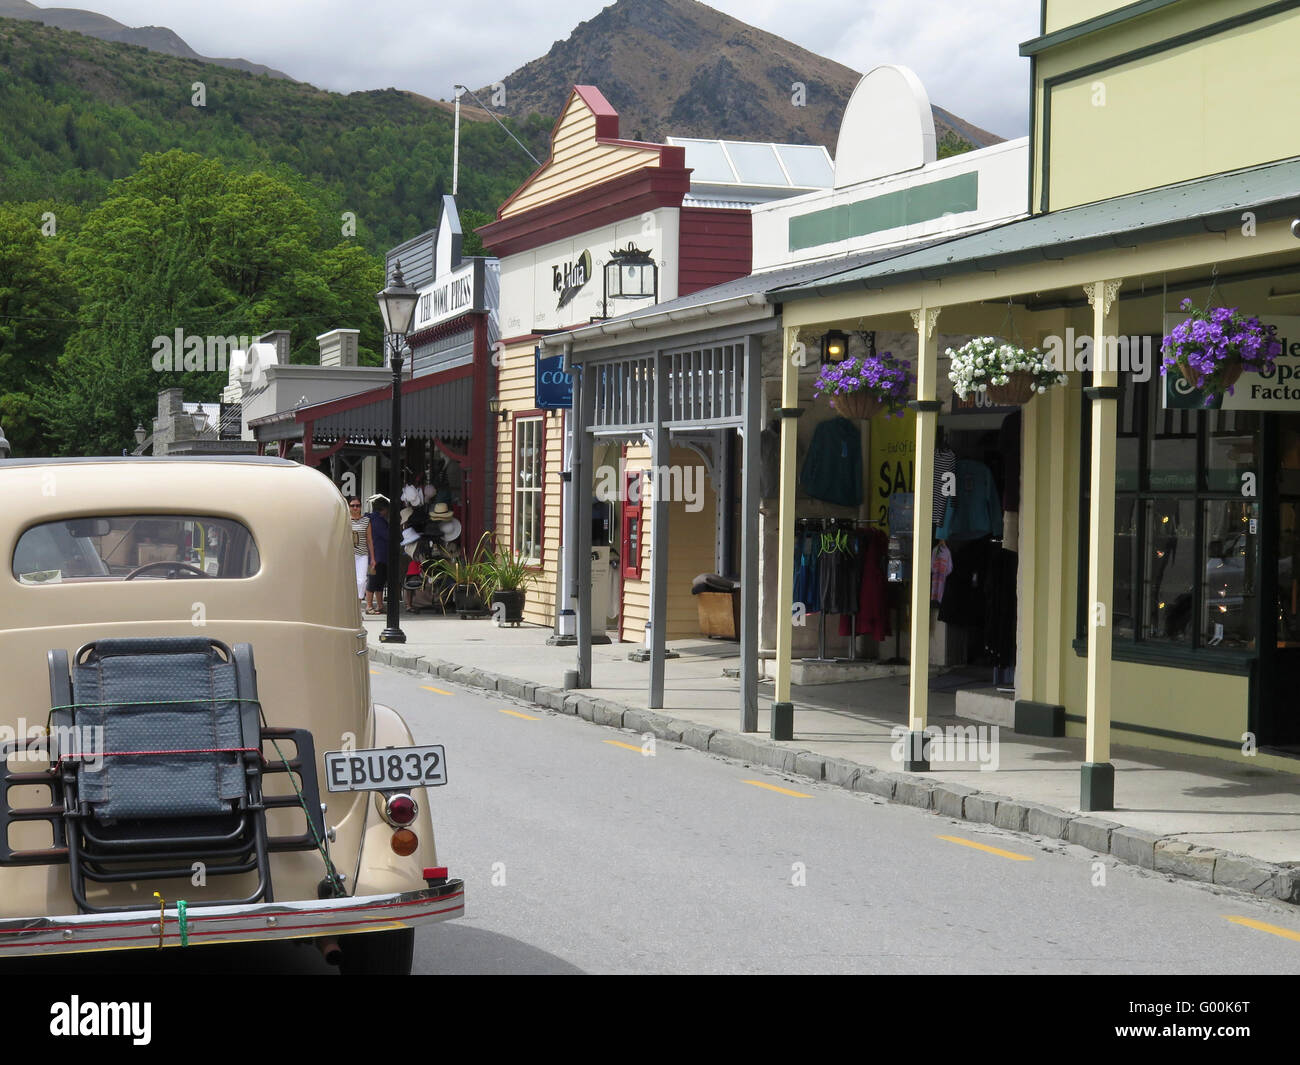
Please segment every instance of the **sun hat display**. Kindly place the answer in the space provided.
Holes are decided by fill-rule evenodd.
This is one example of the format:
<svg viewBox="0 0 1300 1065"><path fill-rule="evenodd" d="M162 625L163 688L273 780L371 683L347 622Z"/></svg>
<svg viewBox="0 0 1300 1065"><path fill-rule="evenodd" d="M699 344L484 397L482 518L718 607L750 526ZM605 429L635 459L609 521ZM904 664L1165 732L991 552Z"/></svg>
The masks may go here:
<svg viewBox="0 0 1300 1065"><path fill-rule="evenodd" d="M412 528L403 529L401 542L403 546L412 545L418 541L420 537L418 532Z"/></svg>
<svg viewBox="0 0 1300 1065"><path fill-rule="evenodd" d="M455 540L461 535L462 529L461 522L454 517L441 523L440 528L444 541L450 541Z"/></svg>
<svg viewBox="0 0 1300 1065"><path fill-rule="evenodd" d="M413 513L413 508L408 506L402 509L400 513L400 520L403 525L407 524L410 520Z"/></svg>
<svg viewBox="0 0 1300 1065"><path fill-rule="evenodd" d="M445 521L454 517L452 509L446 502L437 502L430 513L430 517L436 521Z"/></svg>

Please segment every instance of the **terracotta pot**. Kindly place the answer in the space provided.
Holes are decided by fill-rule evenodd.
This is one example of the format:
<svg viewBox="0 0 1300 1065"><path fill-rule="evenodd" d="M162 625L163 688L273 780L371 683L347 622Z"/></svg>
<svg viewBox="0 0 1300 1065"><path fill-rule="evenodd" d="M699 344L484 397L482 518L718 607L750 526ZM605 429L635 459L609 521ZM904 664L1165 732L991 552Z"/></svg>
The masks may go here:
<svg viewBox="0 0 1300 1065"><path fill-rule="evenodd" d="M854 419L865 419L873 417L885 409L885 402L865 392L854 392L836 395L831 398L831 406L843 417Z"/></svg>
<svg viewBox="0 0 1300 1065"><path fill-rule="evenodd" d="M1004 385L989 385L986 390L986 396L994 406L1020 406L1028 402L1036 394L1033 375L1026 371L1018 371L1009 375L1009 381Z"/></svg>

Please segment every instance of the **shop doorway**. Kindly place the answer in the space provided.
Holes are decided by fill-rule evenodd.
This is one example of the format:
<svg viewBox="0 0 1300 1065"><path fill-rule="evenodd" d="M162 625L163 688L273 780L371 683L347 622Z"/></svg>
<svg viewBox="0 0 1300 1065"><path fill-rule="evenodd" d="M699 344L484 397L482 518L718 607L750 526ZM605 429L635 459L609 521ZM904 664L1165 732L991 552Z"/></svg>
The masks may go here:
<svg viewBox="0 0 1300 1065"><path fill-rule="evenodd" d="M1274 475L1263 478L1263 524L1260 547L1261 588L1260 653L1255 695L1260 744L1300 754L1300 703L1295 696L1300 689L1300 414L1287 413L1265 418L1263 468Z"/></svg>

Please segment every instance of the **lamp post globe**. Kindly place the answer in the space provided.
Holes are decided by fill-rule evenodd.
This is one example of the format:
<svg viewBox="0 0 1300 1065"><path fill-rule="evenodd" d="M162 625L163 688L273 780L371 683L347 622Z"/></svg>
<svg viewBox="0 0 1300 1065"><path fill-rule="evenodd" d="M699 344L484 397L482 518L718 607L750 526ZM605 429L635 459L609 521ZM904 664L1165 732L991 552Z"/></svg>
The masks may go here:
<svg viewBox="0 0 1300 1065"><path fill-rule="evenodd" d="M401 576L398 572L400 553L398 530L393 528L392 519L397 512L394 502L400 500L402 489L401 377L405 339L411 332L419 294L404 281L400 262L395 262L393 275L387 286L376 295L389 347L390 363L392 370L392 407L390 431L390 470L387 557L387 607L386 626L379 636L381 642L406 643L406 638L399 621Z"/></svg>

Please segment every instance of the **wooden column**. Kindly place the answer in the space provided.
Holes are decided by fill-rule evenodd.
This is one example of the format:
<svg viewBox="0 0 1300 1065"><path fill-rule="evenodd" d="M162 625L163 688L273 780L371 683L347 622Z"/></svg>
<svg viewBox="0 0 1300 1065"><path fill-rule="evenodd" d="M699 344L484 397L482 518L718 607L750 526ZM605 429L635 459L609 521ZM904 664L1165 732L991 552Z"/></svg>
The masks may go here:
<svg viewBox="0 0 1300 1065"><path fill-rule="evenodd" d="M910 313L917 331L917 400L910 404L917 410L916 429L911 600L911 653L907 744L904 759L904 770L925 771L930 769L925 737L928 709L930 588L935 445L939 404L936 398L937 352L936 324L940 313L940 308L923 307Z"/></svg>
<svg viewBox="0 0 1300 1065"><path fill-rule="evenodd" d="M1106 352L1115 348L1104 340L1118 336L1118 310L1116 298L1120 280L1098 281L1084 287L1093 310L1093 386L1085 390L1091 401L1092 431L1090 489L1088 601L1085 605L1088 636L1086 734L1086 757L1081 769L1081 811L1114 810L1114 768L1110 761L1113 584L1115 528L1115 489L1118 369L1107 365Z"/></svg>
<svg viewBox="0 0 1300 1065"><path fill-rule="evenodd" d="M793 739L793 706L791 699L792 648L793 642L792 622L796 480L799 388L799 370L804 360L802 347L797 347L797 329L785 327L782 351L782 406L778 522L778 576L776 596L777 632L775 688L769 735L775 739Z"/></svg>

